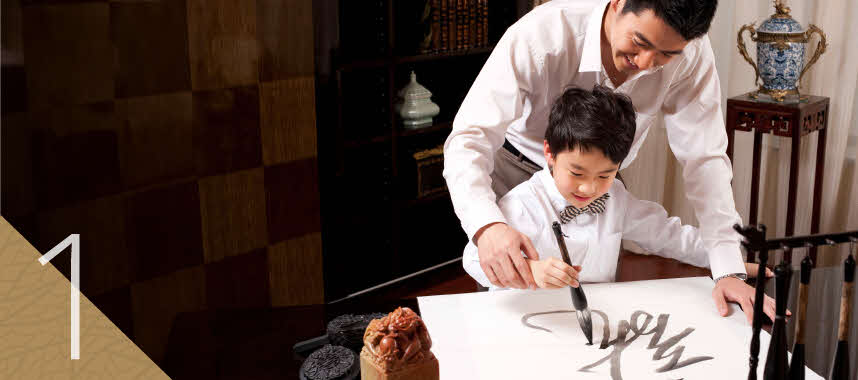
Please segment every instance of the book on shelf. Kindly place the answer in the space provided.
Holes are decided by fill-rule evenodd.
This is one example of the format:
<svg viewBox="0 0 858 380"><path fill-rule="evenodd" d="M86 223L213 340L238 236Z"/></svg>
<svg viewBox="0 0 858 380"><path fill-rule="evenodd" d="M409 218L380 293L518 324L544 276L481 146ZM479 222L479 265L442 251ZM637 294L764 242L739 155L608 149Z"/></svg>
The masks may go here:
<svg viewBox="0 0 858 380"><path fill-rule="evenodd" d="M465 28L464 7L464 0L456 0L456 50L462 50L464 47L464 32Z"/></svg>
<svg viewBox="0 0 858 380"><path fill-rule="evenodd" d="M429 0L431 5L431 30L432 34L431 51L438 53L448 52L489 46L488 35L488 0Z"/></svg>
<svg viewBox="0 0 858 380"><path fill-rule="evenodd" d="M480 22L483 26L480 34L481 46L489 46L489 0L478 0L480 4L480 10L482 11L480 17Z"/></svg>
<svg viewBox="0 0 858 380"><path fill-rule="evenodd" d="M477 46L476 41L476 16L477 0L468 0L469 29L468 47L472 48Z"/></svg>
<svg viewBox="0 0 858 380"><path fill-rule="evenodd" d="M432 41L431 46L431 50L436 53L441 51L440 36L441 31L440 28L440 0L431 0L431 39Z"/></svg>
<svg viewBox="0 0 858 380"><path fill-rule="evenodd" d="M448 1L448 22L449 26L448 47L448 51L456 50L456 0L445 0Z"/></svg>
<svg viewBox="0 0 858 380"><path fill-rule="evenodd" d="M440 51L447 51L449 48L449 28L448 17L449 19L448 10L448 0L439 0L440 6L439 4L440 10L439 14L440 16L439 21L441 33L440 38Z"/></svg>

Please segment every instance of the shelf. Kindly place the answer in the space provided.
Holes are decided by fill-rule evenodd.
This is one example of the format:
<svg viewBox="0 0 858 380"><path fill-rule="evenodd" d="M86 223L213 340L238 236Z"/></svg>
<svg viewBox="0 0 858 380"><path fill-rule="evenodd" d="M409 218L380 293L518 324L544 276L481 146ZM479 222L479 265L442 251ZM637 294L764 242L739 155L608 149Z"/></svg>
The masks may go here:
<svg viewBox="0 0 858 380"><path fill-rule="evenodd" d="M472 55L477 55L490 53L494 48L492 45L487 47L481 47L462 50L450 51L438 53L432 53L408 56L396 57L394 58L394 62L398 64L405 63L409 63L456 57Z"/></svg>
<svg viewBox="0 0 858 380"><path fill-rule="evenodd" d="M421 198L405 200L404 203L405 207L409 208L427 203L429 203L444 199L450 199L450 195L448 190L444 190Z"/></svg>
<svg viewBox="0 0 858 380"><path fill-rule="evenodd" d="M452 130L452 122L448 122L444 122L427 127L416 129L397 129L397 136L404 137L413 136L447 130ZM371 144L388 142L391 139L389 135L378 136L369 138L345 140L342 145L346 148L355 148Z"/></svg>
<svg viewBox="0 0 858 380"><path fill-rule="evenodd" d="M343 146L348 149L376 143L381 143L386 142L390 140L390 135L381 135L383 136L378 136L370 138L361 139L353 140L348 140L344 141Z"/></svg>
<svg viewBox="0 0 858 380"><path fill-rule="evenodd" d="M397 64L413 63L465 56L487 54L493 50L494 46L482 47L436 53L430 53L414 55L385 57L373 59L347 60L336 65L338 70L347 71L362 69L380 68L392 63Z"/></svg>
<svg viewBox="0 0 858 380"><path fill-rule="evenodd" d="M452 130L452 122L448 121L432 125L432 126L415 129L398 129L398 136L403 137L418 135L423 134L431 133L444 130Z"/></svg>

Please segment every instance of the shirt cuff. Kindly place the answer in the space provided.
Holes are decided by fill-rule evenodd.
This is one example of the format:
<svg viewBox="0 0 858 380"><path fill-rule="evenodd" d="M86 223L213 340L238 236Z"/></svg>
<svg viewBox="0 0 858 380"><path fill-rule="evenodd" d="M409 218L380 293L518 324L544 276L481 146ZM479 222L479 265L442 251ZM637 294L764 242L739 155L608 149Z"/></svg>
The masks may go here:
<svg viewBox="0 0 858 380"><path fill-rule="evenodd" d="M738 243L734 244L722 243L713 248L708 253L712 278L715 279L727 274L739 273L746 274L746 271Z"/></svg>
<svg viewBox="0 0 858 380"><path fill-rule="evenodd" d="M466 251L466 253L462 263L465 271L476 281L482 286L487 288L493 286L489 280L487 276L482 269L478 260L474 260L470 257Z"/></svg>
<svg viewBox="0 0 858 380"><path fill-rule="evenodd" d="M463 214L469 218L466 222L463 217L463 227L470 241L477 245L474 240L474 236L480 229L489 224L498 222L503 223L507 223L507 221L497 205L493 202L473 202Z"/></svg>

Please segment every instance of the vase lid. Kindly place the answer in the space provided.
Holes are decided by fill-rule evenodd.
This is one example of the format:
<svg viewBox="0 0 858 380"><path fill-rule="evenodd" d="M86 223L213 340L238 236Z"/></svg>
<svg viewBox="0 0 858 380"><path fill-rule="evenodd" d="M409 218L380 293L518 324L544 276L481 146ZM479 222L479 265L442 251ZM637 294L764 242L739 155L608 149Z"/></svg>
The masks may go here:
<svg viewBox="0 0 858 380"><path fill-rule="evenodd" d="M780 1L775 1L775 5L776 13L762 23L756 32L771 33L786 33L791 34L804 33L804 29L801 24L792 18L790 14L790 8L786 6Z"/></svg>
<svg viewBox="0 0 858 380"><path fill-rule="evenodd" d="M406 101L411 100L427 99L431 97L432 93L427 89L423 86L418 83L416 79L416 75L414 71L411 71L410 76L410 83L400 90L398 94L399 97Z"/></svg>

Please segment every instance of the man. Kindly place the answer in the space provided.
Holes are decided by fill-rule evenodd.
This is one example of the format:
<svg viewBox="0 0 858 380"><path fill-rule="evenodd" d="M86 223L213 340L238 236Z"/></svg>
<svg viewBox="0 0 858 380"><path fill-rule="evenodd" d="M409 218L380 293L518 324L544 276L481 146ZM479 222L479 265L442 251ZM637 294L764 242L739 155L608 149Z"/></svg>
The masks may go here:
<svg viewBox="0 0 858 380"><path fill-rule="evenodd" d="M462 104L445 147L445 175L455 209L469 238L477 245L481 267L492 284L499 287L536 287L523 253L532 260L540 258L527 236L508 226L495 200L546 166L541 150L551 103L569 86L589 89L601 84L628 95L635 106L637 126L633 145L621 168L633 161L649 129L660 115L664 116L670 148L682 165L687 195L694 207L716 285L712 296L721 315L727 315L729 301L740 303L750 322L752 313L753 289L743 282L747 272L742 261L737 235L731 225L742 221L736 211L731 188L732 171L726 152L727 140L720 105L720 89L710 42L706 34L718 4L715 0L554 0L533 10L509 28L496 46ZM768 297L763 310L774 319L774 302Z"/></svg>

